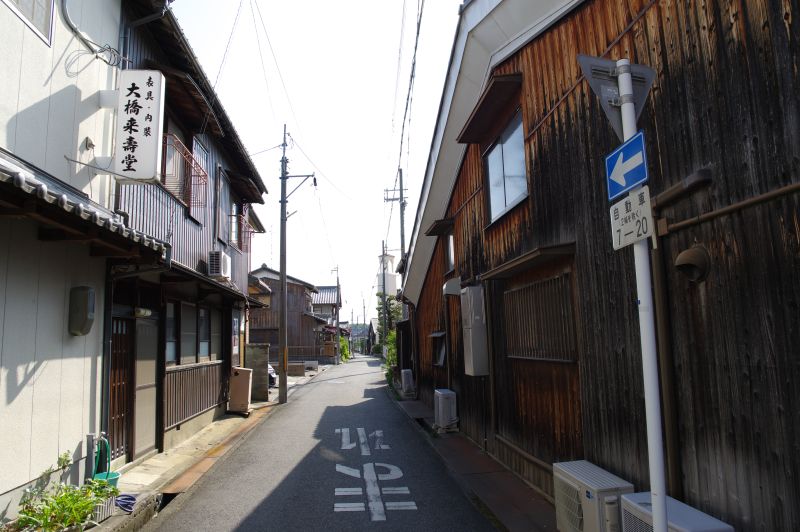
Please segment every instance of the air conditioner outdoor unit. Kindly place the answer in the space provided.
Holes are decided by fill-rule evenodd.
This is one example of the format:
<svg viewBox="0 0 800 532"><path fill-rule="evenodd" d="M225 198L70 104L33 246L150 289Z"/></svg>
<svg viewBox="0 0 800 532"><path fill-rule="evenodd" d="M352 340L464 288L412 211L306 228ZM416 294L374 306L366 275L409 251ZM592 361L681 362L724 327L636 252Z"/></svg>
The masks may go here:
<svg viewBox="0 0 800 532"><path fill-rule="evenodd" d="M667 496L666 499L668 528L669 532L734 532L733 527L711 516L672 498ZM651 492L642 492L623 495L621 503L622 519L622 532L653 532Z"/></svg>
<svg viewBox="0 0 800 532"><path fill-rule="evenodd" d="M446 389L436 389L434 396L434 421L436 428L445 430L454 428L458 420L457 416L456 401L456 394L452 390Z"/></svg>
<svg viewBox="0 0 800 532"><path fill-rule="evenodd" d="M635 490L631 483L585 460L553 463L555 500L557 527L561 532L618 532L620 516L619 511L619 496L625 493L631 493Z"/></svg>
<svg viewBox="0 0 800 532"><path fill-rule="evenodd" d="M229 255L221 251L210 251L209 254L208 268L209 276L211 277L228 280L231 278L231 260Z"/></svg>

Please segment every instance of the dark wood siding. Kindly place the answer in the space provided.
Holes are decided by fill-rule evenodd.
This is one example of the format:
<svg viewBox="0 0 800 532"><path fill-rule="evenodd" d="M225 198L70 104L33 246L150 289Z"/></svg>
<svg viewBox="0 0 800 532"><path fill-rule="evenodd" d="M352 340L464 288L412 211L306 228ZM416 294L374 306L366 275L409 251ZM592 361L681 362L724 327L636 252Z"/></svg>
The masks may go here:
<svg viewBox="0 0 800 532"><path fill-rule="evenodd" d="M612 250L604 175L604 156L620 144L577 65L577 53L629 59L653 66L657 78L638 124L646 136L652 197L701 169L710 169L713 185L666 207L659 213L668 226L800 182L800 29L797 2L595 0L585 2L497 68L496 74L522 73L523 84L520 96L525 132L530 197L489 227L479 145L468 146L447 214L454 218L457 273L467 280L539 246L575 242L574 274L577 312L585 339L578 366L578 384L548 367L530 375L525 369L497 367L498 430L505 425L500 383L520 391L529 407L517 411L527 417L536 409L533 386L568 387L580 395L582 456L646 489L649 481L637 310L632 252ZM792 502L800 491L800 393L794 385L800 375L800 275L800 202L796 190L759 205L750 205L702 223L675 227L659 239L659 265L665 269L670 351L661 353L675 373L681 499L744 530L787 530L800 528L800 508ZM437 247L417 308L421 357L430 359L424 336L442 325L440 251ZM708 247L712 266L709 278L701 285L690 284L673 266L676 255L696 242ZM553 460L567 456L554 451L552 428L532 425L526 433L507 426L517 439L510 442L526 452ZM424 397L441 376L422 366L420 388ZM514 458L499 446L495 453L513 466ZM571 442L563 448L581 453ZM516 365L545 364L515 360Z"/></svg>
<svg viewBox="0 0 800 532"><path fill-rule="evenodd" d="M178 366L167 369L165 377L164 400L164 415L165 431L227 401L227 376L224 372L225 364L221 361L185 366Z"/></svg>

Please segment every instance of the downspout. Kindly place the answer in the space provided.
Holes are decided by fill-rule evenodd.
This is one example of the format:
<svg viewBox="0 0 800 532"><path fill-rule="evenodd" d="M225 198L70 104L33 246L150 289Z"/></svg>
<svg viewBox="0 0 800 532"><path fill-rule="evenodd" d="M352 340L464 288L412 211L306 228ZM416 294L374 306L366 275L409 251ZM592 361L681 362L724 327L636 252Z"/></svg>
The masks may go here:
<svg viewBox="0 0 800 532"><path fill-rule="evenodd" d="M674 498L683 499L681 477L679 432L677 406L677 393L675 383L675 374L670 331L671 327L669 318L668 293L662 245L652 247L650 251L652 268L653 300L655 311L655 322L663 422L667 484L668 493ZM701 169L668 188L652 199L653 217L658 220L662 209L690 195L699 189L707 187L712 183L711 172L707 169ZM664 236L659 230L658 239Z"/></svg>

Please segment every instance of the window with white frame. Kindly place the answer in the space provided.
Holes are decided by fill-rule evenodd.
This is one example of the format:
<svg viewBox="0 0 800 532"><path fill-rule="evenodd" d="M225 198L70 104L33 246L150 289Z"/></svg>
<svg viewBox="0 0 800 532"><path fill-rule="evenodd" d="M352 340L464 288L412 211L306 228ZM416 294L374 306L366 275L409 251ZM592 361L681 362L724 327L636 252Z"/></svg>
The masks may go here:
<svg viewBox="0 0 800 532"><path fill-rule="evenodd" d="M8 6L13 11L46 42L50 44L52 32L52 27L54 8L54 0L0 0Z"/></svg>
<svg viewBox="0 0 800 532"><path fill-rule="evenodd" d="M528 192L525 165L524 143L521 112L517 112L514 117L485 155L485 166L487 175L491 220L494 221L525 198Z"/></svg>

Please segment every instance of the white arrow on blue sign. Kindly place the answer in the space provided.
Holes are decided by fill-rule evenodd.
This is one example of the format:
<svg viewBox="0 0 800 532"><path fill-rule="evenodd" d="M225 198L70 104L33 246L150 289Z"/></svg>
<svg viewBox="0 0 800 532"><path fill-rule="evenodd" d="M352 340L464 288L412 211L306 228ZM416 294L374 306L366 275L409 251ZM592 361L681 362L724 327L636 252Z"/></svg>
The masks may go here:
<svg viewBox="0 0 800 532"><path fill-rule="evenodd" d="M606 157L606 165L608 192L608 199L612 200L648 180L647 164L643 132L640 131Z"/></svg>

